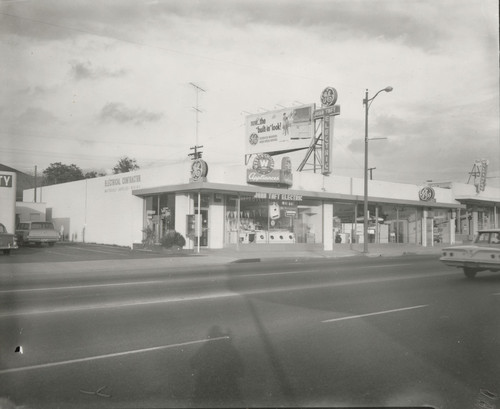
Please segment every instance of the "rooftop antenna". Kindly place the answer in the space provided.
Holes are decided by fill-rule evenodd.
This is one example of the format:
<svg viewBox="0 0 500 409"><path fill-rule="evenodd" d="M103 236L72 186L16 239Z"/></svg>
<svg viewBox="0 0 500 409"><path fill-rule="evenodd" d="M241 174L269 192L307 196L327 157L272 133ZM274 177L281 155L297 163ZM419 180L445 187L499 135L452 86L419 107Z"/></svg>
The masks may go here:
<svg viewBox="0 0 500 409"><path fill-rule="evenodd" d="M198 132L199 124L198 115L201 111L202 112L199 108L199 91L206 92L205 90L196 84L192 82L188 83L195 88L196 94L196 107L193 107L196 113L196 146L198 146Z"/></svg>

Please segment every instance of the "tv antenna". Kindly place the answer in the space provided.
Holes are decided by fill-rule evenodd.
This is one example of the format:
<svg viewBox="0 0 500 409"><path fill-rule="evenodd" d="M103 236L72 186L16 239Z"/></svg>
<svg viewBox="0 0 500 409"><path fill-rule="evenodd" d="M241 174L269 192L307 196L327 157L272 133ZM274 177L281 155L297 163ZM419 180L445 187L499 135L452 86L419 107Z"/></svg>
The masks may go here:
<svg viewBox="0 0 500 409"><path fill-rule="evenodd" d="M202 92L206 92L205 90L196 84L192 82L188 83L195 88L196 96L196 107L193 107L196 113L196 147L198 144L198 135L199 123L198 114L202 112L199 108L199 95L200 91Z"/></svg>

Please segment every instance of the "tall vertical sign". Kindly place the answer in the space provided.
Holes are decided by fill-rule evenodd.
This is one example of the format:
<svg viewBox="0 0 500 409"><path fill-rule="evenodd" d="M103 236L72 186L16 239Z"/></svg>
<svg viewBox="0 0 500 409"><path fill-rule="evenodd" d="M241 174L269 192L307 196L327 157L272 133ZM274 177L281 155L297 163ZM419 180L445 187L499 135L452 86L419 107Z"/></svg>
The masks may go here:
<svg viewBox="0 0 500 409"><path fill-rule="evenodd" d="M331 160L332 156L332 145L331 141L333 130L333 119L332 117L340 114L340 105L335 105L338 96L337 91L331 87L326 87L321 94L321 100L322 108L314 111L314 120L322 119L322 144L321 148L322 152L322 157L321 172L323 175L327 175L331 174L332 168Z"/></svg>
<svg viewBox="0 0 500 409"><path fill-rule="evenodd" d="M487 169L488 167L489 161L485 159L482 159L478 164L480 171L479 179L479 183L477 187L477 192L484 191L486 186Z"/></svg>
<svg viewBox="0 0 500 409"><path fill-rule="evenodd" d="M328 115L323 118L323 126L322 128L323 136L322 155L323 159L322 174L327 175L331 174L331 165L330 160L331 154L330 131L330 118L332 118Z"/></svg>

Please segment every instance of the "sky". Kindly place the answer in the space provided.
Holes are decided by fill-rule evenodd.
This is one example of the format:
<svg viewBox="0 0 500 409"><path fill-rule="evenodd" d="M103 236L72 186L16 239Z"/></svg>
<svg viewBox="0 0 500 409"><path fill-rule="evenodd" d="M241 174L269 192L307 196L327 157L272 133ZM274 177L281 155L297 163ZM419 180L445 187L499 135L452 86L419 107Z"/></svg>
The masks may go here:
<svg viewBox="0 0 500 409"><path fill-rule="evenodd" d="M110 172L122 156L134 158L142 169L186 160L194 144L203 145L203 158L210 164L244 163L245 119L250 114L313 103L319 107L321 91L329 86L337 89L341 114L335 117L333 132L332 174L363 178L365 115L363 100L367 88L370 96L389 85L394 91L377 95L369 110L369 138L387 138L369 141L369 167L374 167L373 179L419 184L429 180L467 182L476 159L489 159L487 185L500 187L499 61L498 8L497 0L163 0L152 1L122 0L0 0L0 45L2 84L0 91L0 163L25 172L41 171L53 163L75 164L82 169ZM296 169L301 158L296 153L291 162Z"/></svg>

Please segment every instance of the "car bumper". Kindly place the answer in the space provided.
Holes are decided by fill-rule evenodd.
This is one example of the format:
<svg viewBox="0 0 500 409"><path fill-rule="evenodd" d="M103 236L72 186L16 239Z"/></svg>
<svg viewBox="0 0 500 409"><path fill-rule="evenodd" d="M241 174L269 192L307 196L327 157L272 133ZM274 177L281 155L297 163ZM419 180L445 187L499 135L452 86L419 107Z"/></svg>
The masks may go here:
<svg viewBox="0 0 500 409"><path fill-rule="evenodd" d="M474 260L452 259L441 257L440 261L449 266L461 268L466 268L482 270L487 270L500 271L500 263L493 261L489 262L484 260L478 261Z"/></svg>

